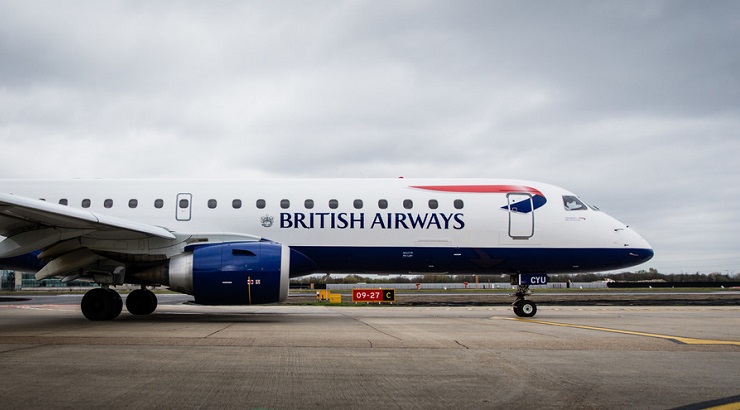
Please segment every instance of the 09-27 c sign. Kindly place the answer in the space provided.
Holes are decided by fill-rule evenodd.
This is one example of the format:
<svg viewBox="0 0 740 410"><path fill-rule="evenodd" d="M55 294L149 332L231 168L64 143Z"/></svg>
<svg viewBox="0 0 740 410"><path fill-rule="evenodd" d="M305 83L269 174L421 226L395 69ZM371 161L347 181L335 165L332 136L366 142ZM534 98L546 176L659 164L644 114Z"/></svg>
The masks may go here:
<svg viewBox="0 0 740 410"><path fill-rule="evenodd" d="M395 302L395 289L352 289L352 302Z"/></svg>

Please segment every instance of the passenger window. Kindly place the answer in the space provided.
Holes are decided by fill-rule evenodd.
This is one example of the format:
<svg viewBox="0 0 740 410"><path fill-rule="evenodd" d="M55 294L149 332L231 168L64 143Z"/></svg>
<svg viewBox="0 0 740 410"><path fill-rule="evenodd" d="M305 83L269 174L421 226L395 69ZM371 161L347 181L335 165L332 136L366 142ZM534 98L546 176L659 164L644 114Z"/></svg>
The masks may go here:
<svg viewBox="0 0 740 410"><path fill-rule="evenodd" d="M314 207L314 201L311 199L306 199L304 202L304 207L307 209L313 209Z"/></svg>
<svg viewBox="0 0 740 410"><path fill-rule="evenodd" d="M381 209L387 209L388 205L388 201L384 199L380 199L378 202L378 207Z"/></svg>
<svg viewBox="0 0 740 410"><path fill-rule="evenodd" d="M129 208L133 209L137 208L138 204L138 200L136 199L130 199L128 204Z"/></svg>
<svg viewBox="0 0 740 410"><path fill-rule="evenodd" d="M264 209L266 206L266 201L263 199L258 199L256 202L256 207L259 209Z"/></svg>
<svg viewBox="0 0 740 410"><path fill-rule="evenodd" d="M113 200L111 199L106 199L104 202L104 207L107 208L112 208L113 204Z"/></svg>
<svg viewBox="0 0 740 410"><path fill-rule="evenodd" d="M215 209L217 206L217 200L213 199L209 199L207 204L209 209Z"/></svg>
<svg viewBox="0 0 740 410"><path fill-rule="evenodd" d="M59 202L60 206L61 205L67 206L68 204L68 200L66 199L60 199Z"/></svg>
<svg viewBox="0 0 740 410"><path fill-rule="evenodd" d="M242 201L239 199L234 199L232 202L232 207L235 209L240 209L242 206Z"/></svg>
<svg viewBox="0 0 740 410"><path fill-rule="evenodd" d="M89 208L91 205L91 200L89 199L83 199L81 203L81 206L84 208Z"/></svg>
<svg viewBox="0 0 740 410"><path fill-rule="evenodd" d="M459 199L455 199L453 203L455 209L462 209L464 206L463 200Z"/></svg>
<svg viewBox="0 0 740 410"><path fill-rule="evenodd" d="M155 208L159 209L163 208L164 204L164 201L161 199L156 199L154 203Z"/></svg>
<svg viewBox="0 0 740 410"><path fill-rule="evenodd" d="M353 203L354 208L357 209L362 209L363 207L363 201L360 199L355 199Z"/></svg>
<svg viewBox="0 0 740 410"><path fill-rule="evenodd" d="M403 205L405 209L412 209L413 207L413 201L409 199L407 199L403 201Z"/></svg>
<svg viewBox="0 0 740 410"><path fill-rule="evenodd" d="M338 200L334 199L331 199L329 202L329 208L332 209L337 209L338 207Z"/></svg>
<svg viewBox="0 0 740 410"><path fill-rule="evenodd" d="M290 206L290 201L287 199L283 199L280 201L280 205L282 209L288 209Z"/></svg>
<svg viewBox="0 0 740 410"><path fill-rule="evenodd" d="M572 211L587 210L587 207L581 200L574 196L563 196L563 200L564 206L566 211Z"/></svg>
<svg viewBox="0 0 740 410"><path fill-rule="evenodd" d="M438 201L433 199L431 199L430 201L429 199L428 205L430 209L434 209L433 210L438 208Z"/></svg>

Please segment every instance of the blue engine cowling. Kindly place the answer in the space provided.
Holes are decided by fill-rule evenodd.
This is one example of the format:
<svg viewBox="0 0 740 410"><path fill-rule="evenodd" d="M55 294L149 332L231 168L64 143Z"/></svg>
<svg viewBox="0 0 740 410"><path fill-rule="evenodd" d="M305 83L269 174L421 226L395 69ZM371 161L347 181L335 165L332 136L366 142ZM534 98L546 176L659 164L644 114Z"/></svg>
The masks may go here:
<svg viewBox="0 0 740 410"><path fill-rule="evenodd" d="M191 245L186 248L186 252L171 259L169 269L169 285L172 290L195 296L195 303L207 305L243 305L281 302L287 299L289 286L290 250L287 246L269 241L240 242L213 244Z"/></svg>

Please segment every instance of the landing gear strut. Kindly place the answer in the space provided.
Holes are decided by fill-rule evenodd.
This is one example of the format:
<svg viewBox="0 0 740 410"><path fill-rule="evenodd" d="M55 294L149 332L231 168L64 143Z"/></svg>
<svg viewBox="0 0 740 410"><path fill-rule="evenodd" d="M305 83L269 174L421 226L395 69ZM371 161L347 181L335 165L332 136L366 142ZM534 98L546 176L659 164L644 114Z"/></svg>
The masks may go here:
<svg viewBox="0 0 740 410"><path fill-rule="evenodd" d="M87 292L82 299L81 303L81 307L83 315L90 320L94 321L109 320L113 320L121 313L123 304L121 297L116 291L108 288L95 288Z"/></svg>

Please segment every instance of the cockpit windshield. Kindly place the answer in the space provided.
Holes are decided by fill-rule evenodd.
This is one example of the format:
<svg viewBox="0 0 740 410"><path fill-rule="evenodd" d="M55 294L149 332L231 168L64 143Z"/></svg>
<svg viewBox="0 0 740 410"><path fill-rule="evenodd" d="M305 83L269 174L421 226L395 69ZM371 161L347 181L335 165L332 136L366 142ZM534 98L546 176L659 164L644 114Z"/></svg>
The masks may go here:
<svg viewBox="0 0 740 410"><path fill-rule="evenodd" d="M571 196L567 195L563 197L563 201L565 210L570 211L580 211L587 210L590 208L596 211L600 210L594 206L588 205L576 196Z"/></svg>

